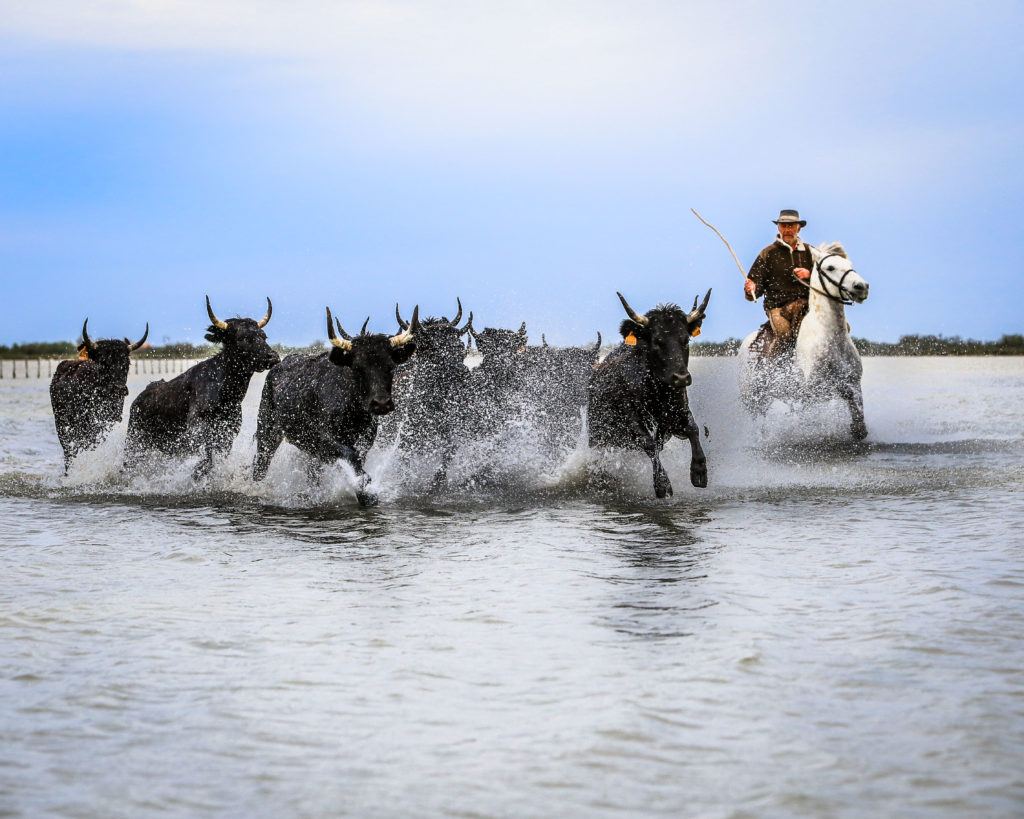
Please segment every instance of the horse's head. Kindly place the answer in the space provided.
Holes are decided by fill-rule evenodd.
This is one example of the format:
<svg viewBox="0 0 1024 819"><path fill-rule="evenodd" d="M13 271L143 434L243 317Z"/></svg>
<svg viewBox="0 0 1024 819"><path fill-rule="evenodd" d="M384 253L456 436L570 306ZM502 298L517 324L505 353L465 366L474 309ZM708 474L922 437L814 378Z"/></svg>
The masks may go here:
<svg viewBox="0 0 1024 819"><path fill-rule="evenodd" d="M835 300L861 303L868 297L869 285L854 269L841 243L833 242L810 248L814 262L810 283Z"/></svg>

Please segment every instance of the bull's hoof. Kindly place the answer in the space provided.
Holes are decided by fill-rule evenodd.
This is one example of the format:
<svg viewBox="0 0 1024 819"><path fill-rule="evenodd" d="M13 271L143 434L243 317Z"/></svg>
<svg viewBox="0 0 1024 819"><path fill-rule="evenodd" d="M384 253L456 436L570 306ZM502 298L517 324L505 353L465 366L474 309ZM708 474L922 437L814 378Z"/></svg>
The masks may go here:
<svg viewBox="0 0 1024 819"><path fill-rule="evenodd" d="M356 495L357 500L362 507L376 507L379 503L379 498L376 493L369 491L358 491Z"/></svg>
<svg viewBox="0 0 1024 819"><path fill-rule="evenodd" d="M655 493L657 498L662 499L673 495L673 489L666 475L663 480L657 481L655 484Z"/></svg>
<svg viewBox="0 0 1024 819"><path fill-rule="evenodd" d="M692 486L699 488L706 488L708 485L708 473L706 463L691 464L690 475Z"/></svg>
<svg viewBox="0 0 1024 819"><path fill-rule="evenodd" d="M868 432L865 422L854 422L851 426L851 431L854 441L862 441L866 439Z"/></svg>

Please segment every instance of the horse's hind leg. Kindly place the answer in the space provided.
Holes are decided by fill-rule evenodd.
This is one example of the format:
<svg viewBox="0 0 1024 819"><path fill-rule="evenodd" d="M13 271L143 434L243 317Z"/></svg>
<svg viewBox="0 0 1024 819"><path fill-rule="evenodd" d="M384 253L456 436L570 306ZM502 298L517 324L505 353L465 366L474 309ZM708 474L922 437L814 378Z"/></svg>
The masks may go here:
<svg viewBox="0 0 1024 819"><path fill-rule="evenodd" d="M864 415L862 391L859 382L849 383L840 384L839 394L846 401L851 417L851 424L850 429L854 440L859 441L864 440L868 434Z"/></svg>

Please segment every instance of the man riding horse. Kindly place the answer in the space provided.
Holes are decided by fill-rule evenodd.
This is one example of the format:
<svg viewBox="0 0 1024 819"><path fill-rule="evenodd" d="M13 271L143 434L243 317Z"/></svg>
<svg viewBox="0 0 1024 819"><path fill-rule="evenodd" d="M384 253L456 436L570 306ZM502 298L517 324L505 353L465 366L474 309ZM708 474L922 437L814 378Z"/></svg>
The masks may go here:
<svg viewBox="0 0 1024 819"><path fill-rule="evenodd" d="M798 210L782 209L777 220L772 220L779 230L775 242L761 251L750 268L744 287L745 297L752 302L763 295L763 305L771 332L764 331L763 360L772 360L793 350L798 329L808 307L807 286L801 282L810 278L813 261L810 249L799 237L799 230L806 225L806 220L801 220Z"/></svg>

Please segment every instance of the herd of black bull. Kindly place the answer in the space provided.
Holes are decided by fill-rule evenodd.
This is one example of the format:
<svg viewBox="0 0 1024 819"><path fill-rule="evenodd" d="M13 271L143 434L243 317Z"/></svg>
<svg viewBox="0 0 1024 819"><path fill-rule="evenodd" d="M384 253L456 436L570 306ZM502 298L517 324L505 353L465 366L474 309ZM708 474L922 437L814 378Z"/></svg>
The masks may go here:
<svg viewBox="0 0 1024 819"><path fill-rule="evenodd" d="M362 462L377 437L379 418L390 420L387 432L402 451L434 456L438 464L434 480L443 482L456 447L463 439L490 435L507 423L513 395L543 409L546 430L557 445L573 445L579 433L580 409L586 405L590 447L618 447L643 451L652 461L655 494L660 498L673 494L671 484L660 462L661 449L672 435L691 442L690 480L695 487L707 487L707 466L687 397L689 340L701 328L711 290L687 312L672 304L660 305L641 316L618 294L628 317L619 328L624 341L598 364L599 344L576 348L528 347L525 322L518 331L489 328L477 333L470 318L461 328L462 305L454 318L419 318L417 306L407 323L395 309L400 332L392 336L362 332L353 337L326 310L330 352L280 357L268 344L264 329L273 314L271 301L263 318L218 319L206 297L210 322L205 339L221 345L220 352L169 381L152 381L131 404L125 450L125 469L131 474L152 450L179 456L200 455L193 477L200 479L210 471L215 457L228 452L242 425L241 405L253 373L269 369L259 409L253 479L264 479L276 450L285 439L309 456L310 474L315 479L323 466L344 459L356 471L358 501L365 506L377 503ZM60 362L50 385L51 400L66 471L77 454L96 445L122 417L130 353L144 344L149 328L138 342L90 339L85 321L79 359ZM478 367L467 369L465 335L474 341L482 358Z"/></svg>

